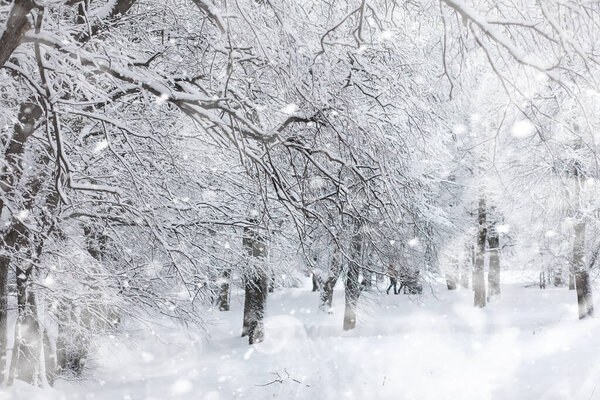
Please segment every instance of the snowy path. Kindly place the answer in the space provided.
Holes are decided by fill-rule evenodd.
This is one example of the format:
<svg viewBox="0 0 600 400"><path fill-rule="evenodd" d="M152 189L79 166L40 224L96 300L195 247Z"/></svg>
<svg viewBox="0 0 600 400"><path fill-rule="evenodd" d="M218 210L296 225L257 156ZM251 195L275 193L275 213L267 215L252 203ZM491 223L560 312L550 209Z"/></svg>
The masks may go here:
<svg viewBox="0 0 600 400"><path fill-rule="evenodd" d="M358 328L351 332L342 332L343 292L338 290L334 299L335 310L333 315L316 314L318 296L307 288L287 290L273 294L269 301L266 342L252 348L238 335L241 321L241 299L234 296L232 312L215 314L209 329L209 341L194 341L182 331L164 331L159 336L170 345L161 345L149 335L134 337L99 348L97 352L98 380L75 383L59 383L56 390L36 391L21 386L0 395L0 399L155 399L334 399L600 399L600 347L600 326L595 320L580 322L576 320L574 293L563 288L542 290L514 285L504 285L502 300L481 311L471 307L472 296L469 290L449 292L440 288L435 299L431 294L410 301L408 296L380 296L369 293L362 301Z"/></svg>

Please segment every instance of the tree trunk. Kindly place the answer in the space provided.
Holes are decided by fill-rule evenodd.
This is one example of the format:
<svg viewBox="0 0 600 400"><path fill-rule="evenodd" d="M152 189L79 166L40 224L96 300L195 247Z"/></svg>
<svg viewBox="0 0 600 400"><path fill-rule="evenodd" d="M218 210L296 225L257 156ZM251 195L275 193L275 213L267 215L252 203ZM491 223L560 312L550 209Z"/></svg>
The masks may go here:
<svg viewBox="0 0 600 400"><path fill-rule="evenodd" d="M46 374L46 379L51 386L53 386L56 375L57 375L56 352L52 345L46 329L43 329L42 335L43 343L44 367Z"/></svg>
<svg viewBox="0 0 600 400"><path fill-rule="evenodd" d="M320 287L319 283L319 279L315 273L313 272L311 277L312 279L312 292L314 292L318 291Z"/></svg>
<svg viewBox="0 0 600 400"><path fill-rule="evenodd" d="M572 272L574 276L578 305L579 319L593 316L592 290L588 268L584 259L585 247L585 238L586 224L583 220L583 216L579 205L581 202L581 178L578 164L576 163L574 169L574 200L577 208L575 214L577 222L575 226L575 234L573 246L573 251Z"/></svg>
<svg viewBox="0 0 600 400"><path fill-rule="evenodd" d="M320 288L320 300L319 309L330 314L332 313L332 302L333 298L334 288L338 280L339 276L341 272L341 262L339 253L337 248L334 248L333 253L332 262L327 279L323 282Z"/></svg>
<svg viewBox="0 0 600 400"><path fill-rule="evenodd" d="M500 282L500 270L499 247L499 236L497 231L493 225L489 232L488 241L489 266L488 281L488 288L489 292L488 297L488 301L493 301L498 299L501 293Z"/></svg>
<svg viewBox="0 0 600 400"><path fill-rule="evenodd" d="M371 271L366 269L363 269L363 286L365 290L371 290L372 288L372 275L373 275Z"/></svg>
<svg viewBox="0 0 600 400"><path fill-rule="evenodd" d="M242 333L242 337L248 335L250 345L264 341L264 317L266 306L269 281L268 275L265 271L265 261L267 253L267 247L264 239L260 234L257 227L252 228L248 227L244 229L243 245L251 259L253 268L245 274L244 284L245 288L245 300Z"/></svg>
<svg viewBox="0 0 600 400"><path fill-rule="evenodd" d="M360 284L359 279L360 265L359 258L361 253L362 237L360 234L356 234L352 241L352 250L351 259L348 265L348 270L346 275L345 288L345 310L343 328L345 330L350 330L356 327L356 309L360 293Z"/></svg>
<svg viewBox="0 0 600 400"><path fill-rule="evenodd" d="M447 270L445 276L447 288L449 290L456 290L457 288L457 282L459 269L458 260L455 258L451 258L450 263L449 270Z"/></svg>
<svg viewBox="0 0 600 400"><path fill-rule="evenodd" d="M78 332L76 325L90 330L92 327L92 319L84 308L78 316L75 307L72 303L65 302L58 308L58 331L56 345L56 361L58 372L61 373L69 372L76 376L81 376L88 357L89 347L89 338L84 334Z"/></svg>
<svg viewBox="0 0 600 400"><path fill-rule="evenodd" d="M254 276L246 278L245 289L244 325L246 335L249 337L249 344L254 344L264 341L264 315L266 307L266 302L268 290L268 279L265 273L260 273Z"/></svg>
<svg viewBox="0 0 600 400"><path fill-rule="evenodd" d="M578 305L579 315L579 319L582 319L593 316L592 290L588 272L584 260L585 236L585 231L586 225L582 222L578 222L575 227L575 237L573 249L573 263L575 283Z"/></svg>
<svg viewBox="0 0 600 400"><path fill-rule="evenodd" d="M479 200L478 215L479 228L477 238L477 247L475 259L475 265L473 273L474 306L482 308L486 306L486 294L484 268L485 256L485 246L487 233L486 224L486 204L485 199L482 194Z"/></svg>
<svg viewBox="0 0 600 400"><path fill-rule="evenodd" d="M252 318L252 313L253 311L251 307L251 300L249 295L249 291L247 289L248 283L246 282L247 278L244 278L244 305L243 322L241 336L243 337L247 336L250 328L250 322Z"/></svg>
<svg viewBox="0 0 600 400"><path fill-rule="evenodd" d="M0 68L2 68L8 60L14 51L19 45L25 33L31 28L31 24L28 18L28 14L35 6L35 2L32 0L15 0L7 21L5 30L0 38Z"/></svg>
<svg viewBox="0 0 600 400"><path fill-rule="evenodd" d="M575 279L573 274L571 273L569 273L569 277L568 288L570 290L575 290Z"/></svg>
<svg viewBox="0 0 600 400"><path fill-rule="evenodd" d="M465 245L465 256L463 262L461 266L460 283L463 288L469 288L470 276L472 275L472 271L473 259L472 254L473 252L472 245Z"/></svg>
<svg viewBox="0 0 600 400"><path fill-rule="evenodd" d="M0 383L5 382L8 364L7 361L7 350L8 334L7 329L8 307L8 275L10 267L10 263L11 257L4 255L0 257L0 343L0 349L1 353L0 362ZM12 227L5 236L3 246L8 252L14 249L19 233Z"/></svg>
<svg viewBox="0 0 600 400"><path fill-rule="evenodd" d="M219 295L217 300L218 302L218 306L220 311L230 311L230 283L231 269L225 268L221 273L219 280Z"/></svg>
<svg viewBox="0 0 600 400"><path fill-rule="evenodd" d="M63 303L58 307L58 313L57 317L58 321L58 327L56 343L56 353L57 367L59 372L66 371L69 369L69 331L71 311L69 304Z"/></svg>
<svg viewBox="0 0 600 400"><path fill-rule="evenodd" d="M28 260L21 265L16 267L17 281L17 293L18 315L15 327L15 338L13 346L12 357L8 384L12 385L15 379L23 381L32 385L41 386L46 378L41 358L43 347L43 339L37 316L37 307L34 294L31 288L31 282L33 266Z"/></svg>
<svg viewBox="0 0 600 400"><path fill-rule="evenodd" d="M321 289L320 296L320 304L319 306L320 310L327 312L331 314L332 312L332 304L333 294L334 288L338 278L338 275L334 276L330 276L324 283Z"/></svg>
<svg viewBox="0 0 600 400"><path fill-rule="evenodd" d="M8 287L7 283L8 279L9 262L9 258L3 255L0 259L0 384L5 383L7 362L7 329L8 307Z"/></svg>
<svg viewBox="0 0 600 400"><path fill-rule="evenodd" d="M275 288L275 282L276 278L274 273L271 273L268 280L268 293L273 293Z"/></svg>
<svg viewBox="0 0 600 400"><path fill-rule="evenodd" d="M5 152L5 163L0 180L0 187L4 193L12 193L15 184L19 181L22 174L21 159L26 141L35 130L36 121L41 117L42 109L34 103L26 102L20 105L18 121L14 126L14 132ZM1 256L0 261L0 383L4 382L6 376L7 360L7 330L8 298L8 275L10 267L10 256ZM4 237L2 244L7 254L14 249L20 233L12 226ZM0 198L0 216L4 207L4 202ZM22 2L17 1L13 7L13 12ZM2 52L3 41L0 39L0 52Z"/></svg>
<svg viewBox="0 0 600 400"><path fill-rule="evenodd" d="M106 321L110 324L117 324L120 318L114 309L94 304L88 305L84 303L82 307L66 299L58 308L58 333L56 343L56 349L57 369L59 373L70 373L76 376L81 376L89 354L90 338L95 325ZM85 237L85 243L88 254L100 263L108 259L109 237L103 229L93 224L86 224L82 226ZM100 289L92 285L88 288L93 292ZM103 316L98 318L99 314Z"/></svg>

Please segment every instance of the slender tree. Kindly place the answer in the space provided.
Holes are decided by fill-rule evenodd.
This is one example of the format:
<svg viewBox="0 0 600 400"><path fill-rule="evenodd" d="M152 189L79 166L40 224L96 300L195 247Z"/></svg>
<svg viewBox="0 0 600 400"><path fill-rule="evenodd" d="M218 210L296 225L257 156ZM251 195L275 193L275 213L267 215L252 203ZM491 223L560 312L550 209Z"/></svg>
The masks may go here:
<svg viewBox="0 0 600 400"><path fill-rule="evenodd" d="M478 223L477 244L475 258L475 263L473 271L473 280L474 302L475 307L484 308L486 304L486 292L484 271L485 255L485 250L487 234L486 219L486 201L483 193L481 194L478 207Z"/></svg>

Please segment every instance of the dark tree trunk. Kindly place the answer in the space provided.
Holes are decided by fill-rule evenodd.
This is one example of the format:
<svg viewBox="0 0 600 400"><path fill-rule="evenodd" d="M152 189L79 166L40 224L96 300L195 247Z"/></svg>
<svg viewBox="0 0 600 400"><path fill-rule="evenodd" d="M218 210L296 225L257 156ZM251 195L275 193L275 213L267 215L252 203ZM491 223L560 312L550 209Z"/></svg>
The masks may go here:
<svg viewBox="0 0 600 400"><path fill-rule="evenodd" d="M10 267L11 257L4 255L0 257L0 286L1 290L0 295L0 351L2 352L2 356L0 359L0 382L4 382L6 377L7 369L8 365L7 360L7 347L8 335L7 330L8 304L8 274ZM5 236L3 246L8 252L14 249L18 239L19 233L13 226Z"/></svg>
<svg viewBox="0 0 600 400"><path fill-rule="evenodd" d="M33 264L30 262L24 262L16 267L16 271L18 316L15 327L15 338L13 347L10 371L8 384L13 385L15 378L35 386L40 386L45 378L45 372L42 368L41 356L43 347L43 338L40 328L37 316L37 307L34 293L31 289L31 284L33 269ZM24 236L26 228L20 224L15 224L23 227L18 230L21 235L18 240L20 241Z"/></svg>
<svg viewBox="0 0 600 400"><path fill-rule="evenodd" d="M457 258L451 258L450 263L449 269L446 273L445 276L447 288L449 290L457 290L457 283L459 271L459 266Z"/></svg>
<svg viewBox="0 0 600 400"><path fill-rule="evenodd" d="M15 327L15 336L12 353L8 384L12 385L15 379L21 380L33 385L41 385L46 381L45 359L51 359L50 348L44 346L44 338L38 320L38 311L34 292L32 288L32 280L35 270L33 261L39 259L43 248L43 238L39 237L35 239L29 237L30 232L21 220L14 219L5 239L6 250L14 252L25 253L25 259L13 259L5 262L15 262L18 315ZM42 183L47 177L40 173L28 184L29 190L24 196L26 210L32 209L36 197L42 187ZM50 209L54 209L57 197L49 196L46 200ZM50 226L48 221L43 221L45 229Z"/></svg>
<svg viewBox="0 0 600 400"><path fill-rule="evenodd" d="M14 133L6 149L4 157L5 163L0 180L0 187L4 193L9 193L13 191L14 186L19 180L22 174L21 158L24 151L25 144L34 131L36 122L42 116L42 110L37 104L26 102L20 105L18 121L14 126ZM0 216L4 207L4 202L0 197Z"/></svg>
<svg viewBox="0 0 600 400"><path fill-rule="evenodd" d="M332 312L333 291L338 278L338 276L330 277L325 281L320 293L320 304L319 308L323 311L330 313Z"/></svg>
<svg viewBox="0 0 600 400"><path fill-rule="evenodd" d="M251 300L247 289L248 283L246 283L247 277L244 280L244 305L243 322L241 336L243 337L248 336L249 329L252 316Z"/></svg>
<svg viewBox="0 0 600 400"><path fill-rule="evenodd" d="M136 2L138 0L116 0L110 11L109 16L108 14L107 19L111 20L112 19L117 19L125 15ZM99 33L100 33L101 29L105 27L110 26L110 24L106 24L106 21L94 21L93 20L94 24L90 24L90 28L83 31L78 35L77 40L80 42L86 42ZM78 16L78 21L86 22L85 14L84 12L84 16ZM80 4L79 10L81 15L82 8Z"/></svg>
<svg viewBox="0 0 600 400"><path fill-rule="evenodd" d="M332 302L333 298L334 288L338 280L339 276L341 272L341 261L339 258L339 254L337 249L333 249L334 253L332 259L332 264L330 267L329 274L326 280L321 285L319 310L332 314Z"/></svg>
<svg viewBox="0 0 600 400"><path fill-rule="evenodd" d="M19 181L22 174L21 158L24 151L25 144L34 131L36 122L42 116L42 109L34 103L27 102L21 104L18 117L18 122L14 127L14 133L5 151L5 163L0 180L0 186L3 192L12 193L15 184ZM4 382L7 370L7 329L8 275L10 268L11 256L0 256L0 382ZM2 245L7 255L26 239L22 236L24 227L19 221L15 221L4 236ZM30 197L37 195L38 185L32 185ZM0 198L0 216L4 207L4 202ZM16 2L12 11L17 7L20 2ZM2 52L2 43L0 39L0 52Z"/></svg>
<svg viewBox="0 0 600 400"><path fill-rule="evenodd" d="M266 274L260 272L254 276L246 278L245 289L244 325L246 335L249 337L249 344L254 344L264 341L264 316L266 308L266 302L268 290L268 281Z"/></svg>
<svg viewBox="0 0 600 400"><path fill-rule="evenodd" d="M265 314L269 280L268 274L265 271L265 260L267 253L267 248L265 240L260 234L257 227L249 228L244 228L243 246L246 250L249 256L253 258L254 267L252 271L248 271L244 279L245 293L245 300L242 333L242 337L248 335L250 345L264 341L264 315Z"/></svg>
<svg viewBox="0 0 600 400"><path fill-rule="evenodd" d="M120 319L113 309L99 305L85 305L81 308L69 301L63 301L58 310L58 332L56 348L57 369L59 373L70 373L76 376L80 376L88 359L90 342L89 336L96 323L104 323L116 326ZM87 253L100 263L108 259L108 251L110 238L104 231L104 229L92 224L85 224L83 228ZM95 286L89 286L92 292L98 290ZM92 315L103 315L101 319Z"/></svg>
<svg viewBox="0 0 600 400"><path fill-rule="evenodd" d="M577 222L575 226L575 235L573 245L573 250L572 271L574 276L578 305L579 319L593 316L592 288L589 276L589 271L584 259L585 251L585 239L586 223L584 222L581 210L578 208L576 211L576 216ZM575 203L579 208L581 193L581 177L578 162L574 167L574 195Z"/></svg>
<svg viewBox="0 0 600 400"><path fill-rule="evenodd" d="M8 279L9 263L9 258L3 255L0 259L0 384L5 382L7 362L7 334L8 300L8 287L7 283Z"/></svg>
<svg viewBox="0 0 600 400"><path fill-rule="evenodd" d="M218 306L220 311L230 311L230 285L231 269L225 268L221 273L219 280L219 295L217 300L218 302Z"/></svg>
<svg viewBox="0 0 600 400"><path fill-rule="evenodd" d="M274 273L272 273L269 278L268 281L268 291L269 293L273 293L275 288L275 282L276 278Z"/></svg>
<svg viewBox="0 0 600 400"><path fill-rule="evenodd" d="M448 276L446 276L446 281L447 289L452 291L457 289L457 285L455 280Z"/></svg>
<svg viewBox="0 0 600 400"><path fill-rule="evenodd" d="M488 301L493 301L498 299L501 293L500 280L500 270L499 247L499 239L498 232L493 225L489 232L488 241L489 266L488 281L488 288L489 292L488 297Z"/></svg>
<svg viewBox="0 0 600 400"><path fill-rule="evenodd" d="M573 274L571 273L569 273L568 289L571 290L575 290L575 279Z"/></svg>
<svg viewBox="0 0 600 400"><path fill-rule="evenodd" d="M359 280L360 264L360 258L362 242L362 237L360 234L356 234L353 238L352 243L351 256L351 260L349 261L345 284L345 310L343 326L343 330L350 330L355 328L356 324L356 310L358 301L360 294L360 284Z"/></svg>
<svg viewBox="0 0 600 400"><path fill-rule="evenodd" d="M594 313L592 290L588 271L581 271L575 274L575 283L578 302L579 319L583 319L589 317L593 317Z"/></svg>
<svg viewBox="0 0 600 400"><path fill-rule="evenodd" d="M56 356L58 372L67 371L69 366L69 336L70 317L71 313L69 305L63 303L58 308L58 327L56 343Z"/></svg>
<svg viewBox="0 0 600 400"><path fill-rule="evenodd" d="M21 160L25 143L35 129L35 124L37 120L41 115L42 111L40 107L32 103L23 103L20 108L18 118L19 122L14 127L14 133L9 143L5 152L5 165L0 180L0 186L5 193L12 193L15 184L19 181L22 173ZM7 361L6 357L7 343L7 315L8 311L7 307L8 295L8 275L10 267L10 256L0 256L0 383L4 382L6 374ZM19 235L18 231L11 227L5 236L2 245L5 249L5 253L9 253L15 246ZM0 199L0 216L4 207L4 202ZM2 43L0 40L0 53L2 50ZM17 5L16 3L13 10Z"/></svg>
<svg viewBox="0 0 600 400"><path fill-rule="evenodd" d="M477 238L477 244L475 262L473 274L474 306L482 308L486 306L486 295L484 270L485 254L485 248L487 232L486 225L486 204L485 199L482 194L479 200L478 215L478 220L479 226Z"/></svg>
<svg viewBox="0 0 600 400"><path fill-rule="evenodd" d="M579 319L583 319L587 317L593 316L592 290L588 271L584 261L585 235L585 223L580 222L575 225L575 237L573 249L573 263L575 283L578 305L579 315Z"/></svg>
<svg viewBox="0 0 600 400"><path fill-rule="evenodd" d="M363 285L364 289L369 291L370 290L372 289L372 277L373 275L371 271L366 269L363 269Z"/></svg>
<svg viewBox="0 0 600 400"><path fill-rule="evenodd" d="M87 336L79 333L75 333L74 325L76 325L91 329L92 322L90 316L86 314L85 310L81 310L81 315L77 315L74 305L69 303L63 303L58 310L58 331L56 345L56 359L57 369L59 373L63 373L68 372L79 377L82 373L88 357L89 347L89 340Z"/></svg>
<svg viewBox="0 0 600 400"><path fill-rule="evenodd" d="M318 291L320 287L319 280L319 279L315 273L313 272L311 277L312 279L312 292L314 292Z"/></svg>
<svg viewBox="0 0 600 400"><path fill-rule="evenodd" d="M32 0L15 0L7 21L5 30L0 38L0 68L2 68L9 59L13 52L19 45L26 32L31 28L31 24L28 18L28 14L35 6L35 2Z"/></svg>

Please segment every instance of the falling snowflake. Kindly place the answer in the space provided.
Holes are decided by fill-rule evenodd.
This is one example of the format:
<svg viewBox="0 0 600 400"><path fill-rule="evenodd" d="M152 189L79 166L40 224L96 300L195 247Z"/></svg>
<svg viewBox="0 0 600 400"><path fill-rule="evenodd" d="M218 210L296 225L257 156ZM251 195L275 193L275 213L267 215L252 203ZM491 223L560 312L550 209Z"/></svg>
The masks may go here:
<svg viewBox="0 0 600 400"><path fill-rule="evenodd" d="M388 40L393 38L395 34L394 32L390 30L385 30L387 31L383 31L380 35L380 39L383 40Z"/></svg>
<svg viewBox="0 0 600 400"><path fill-rule="evenodd" d="M281 112L289 115L293 114L297 112L299 108L298 107L296 104L288 104L280 110Z"/></svg>
<svg viewBox="0 0 600 400"><path fill-rule="evenodd" d="M408 242L409 247L410 246L411 247L415 247L419 245L419 240L418 238L414 238L412 239Z"/></svg>
<svg viewBox="0 0 600 400"><path fill-rule="evenodd" d="M511 129L511 136L518 138L524 138L530 136L534 133L536 129L534 125L528 120L522 120L515 122Z"/></svg>
<svg viewBox="0 0 600 400"><path fill-rule="evenodd" d="M456 135L462 135L466 133L467 131L467 127L463 124L455 124L452 129L453 133Z"/></svg>
<svg viewBox="0 0 600 400"><path fill-rule="evenodd" d="M183 395L188 393L192 391L193 387L192 383L190 381L183 379L181 379L177 381L171 386L171 390L174 395Z"/></svg>
<svg viewBox="0 0 600 400"><path fill-rule="evenodd" d="M157 96L156 100L156 104L160 104L159 105L164 103L169 99L169 95L165 93L163 93L159 96Z"/></svg>
<svg viewBox="0 0 600 400"><path fill-rule="evenodd" d="M95 146L94 151L96 153L98 153L102 151L108 147L108 141L106 140L102 140Z"/></svg>
<svg viewBox="0 0 600 400"><path fill-rule="evenodd" d="M510 229L510 226L507 224L502 224L497 226L497 231L500 233L508 233Z"/></svg>

